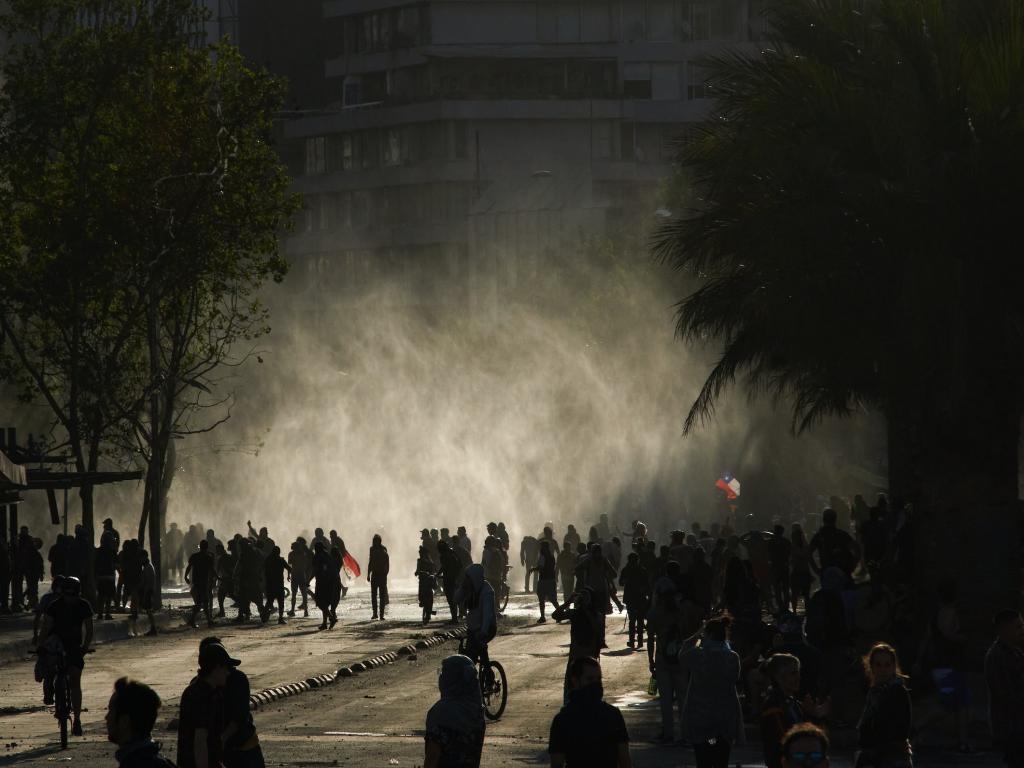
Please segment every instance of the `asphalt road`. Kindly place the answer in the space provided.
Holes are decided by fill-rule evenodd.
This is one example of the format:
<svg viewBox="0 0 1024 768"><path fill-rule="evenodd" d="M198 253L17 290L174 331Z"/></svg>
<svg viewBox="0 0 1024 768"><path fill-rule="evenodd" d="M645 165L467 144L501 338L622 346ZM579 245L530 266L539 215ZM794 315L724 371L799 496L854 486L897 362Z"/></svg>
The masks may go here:
<svg viewBox="0 0 1024 768"><path fill-rule="evenodd" d="M437 679L441 658L457 649L455 641L385 666L260 708L255 715L268 766L421 766L426 709L438 698ZM113 746L106 742L102 719L113 680L125 673L150 682L165 700L155 737L174 758L175 733L167 727L176 716L179 697L194 671L197 641L208 631L182 628L154 637L102 644L88 660L85 679L84 737L74 739L67 753L55 748L56 724L51 713L40 706L40 688L32 678L31 662L20 661L0 667L0 765L49 766L65 763L85 767L113 765ZM215 630L251 678L253 691L304 679L407 644L410 640L448 628L440 620L425 628L413 619L418 611L410 588L393 593L393 620L370 623L366 594L358 588L342 603L341 622L333 631L318 632L319 616L291 620L287 626L225 625ZM551 623L536 626L533 597L515 596L502 634L492 643L491 656L504 664L510 679L509 705L503 719L488 726L483 766L545 765L548 728L560 704L569 628ZM660 747L650 741L659 729L657 707L646 694L646 655L625 650L621 621L609 616L609 651L602 661L606 699L622 708L633 743L634 764L643 768L692 765L692 751L679 747ZM961 759L928 759L928 765L998 765L993 755ZM735 748L735 765L761 765L757 743ZM849 754L832 762L840 768L849 765Z"/></svg>

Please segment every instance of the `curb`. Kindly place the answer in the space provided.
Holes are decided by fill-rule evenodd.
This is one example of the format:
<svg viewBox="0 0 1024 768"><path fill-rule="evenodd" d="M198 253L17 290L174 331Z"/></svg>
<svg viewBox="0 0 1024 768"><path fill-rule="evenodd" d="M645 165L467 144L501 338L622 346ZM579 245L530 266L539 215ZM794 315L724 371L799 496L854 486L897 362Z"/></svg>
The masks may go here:
<svg viewBox="0 0 1024 768"><path fill-rule="evenodd" d="M465 638L466 628L461 628L439 633L404 646L397 650L381 654L338 669L336 673L326 673L293 683L285 684L262 690L250 696L250 710L255 710L266 704L336 683L342 678L352 677L392 663L403 657L416 656L417 650L436 647L451 640Z"/></svg>

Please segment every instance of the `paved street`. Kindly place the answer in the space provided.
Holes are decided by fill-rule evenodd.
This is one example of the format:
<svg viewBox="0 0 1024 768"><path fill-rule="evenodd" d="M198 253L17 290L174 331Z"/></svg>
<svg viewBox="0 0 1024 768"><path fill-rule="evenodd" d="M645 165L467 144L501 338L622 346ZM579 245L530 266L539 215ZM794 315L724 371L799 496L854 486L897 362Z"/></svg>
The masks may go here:
<svg viewBox="0 0 1024 768"><path fill-rule="evenodd" d="M457 648L454 641L389 665L259 708L256 719L269 766L416 766L422 764L422 732L426 710L437 698L437 672L441 658ZM208 631L179 627L158 637L103 643L88 660L85 675L85 733L65 754L54 748L56 725L49 711L42 708L30 661L15 661L0 667L0 765L49 766L65 762L78 766L109 766L113 748L106 742L102 717L113 679L125 673L150 682L165 700L156 735L173 752L175 733L167 728L176 716L178 698L195 669L196 642ZM414 620L417 610L411 586L395 591L391 621L369 622L368 592L355 586L341 605L339 626L328 632L318 632L319 616L292 620L285 627L225 624L215 630L251 678L253 691L305 679L405 645L408 641L448 628L442 621L425 628ZM568 639L568 628L551 623L536 626L533 596L515 596L502 634L492 645L492 657L503 662L510 675L510 701L504 718L488 727L484 766L544 765L548 726L559 705ZM656 708L646 693L646 655L623 651L622 622L610 616L610 652L603 658L606 698L622 708L633 740L635 765L654 768L692 764L692 751L656 746L650 741L658 729ZM932 756L921 765L997 765L993 756L966 759ZM757 743L735 749L736 764L760 765ZM834 764L850 765L847 755Z"/></svg>

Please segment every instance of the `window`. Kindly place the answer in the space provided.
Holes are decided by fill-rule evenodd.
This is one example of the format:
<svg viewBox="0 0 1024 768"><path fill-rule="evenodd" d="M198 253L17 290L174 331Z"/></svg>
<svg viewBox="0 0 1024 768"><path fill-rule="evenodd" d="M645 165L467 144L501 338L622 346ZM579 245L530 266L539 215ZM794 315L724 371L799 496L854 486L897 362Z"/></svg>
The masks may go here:
<svg viewBox="0 0 1024 768"><path fill-rule="evenodd" d="M652 99L652 86L650 77L642 80L625 79L623 86L623 97L629 99Z"/></svg>
<svg viewBox="0 0 1024 768"><path fill-rule="evenodd" d="M711 97L711 87L707 81L707 74L704 68L691 62L687 64L688 77L687 75L687 99L691 100L706 99Z"/></svg>
<svg viewBox="0 0 1024 768"><path fill-rule="evenodd" d="M325 137L306 138L306 152L305 173L308 175L323 174L326 170L326 158Z"/></svg>
<svg viewBox="0 0 1024 768"><path fill-rule="evenodd" d="M359 155L362 169L373 169L378 167L380 159L379 152L379 133L374 130L363 131L359 135Z"/></svg>
<svg viewBox="0 0 1024 768"><path fill-rule="evenodd" d="M674 0L648 0L647 31L647 39L651 41L666 42L672 41L675 37L674 22Z"/></svg>
<svg viewBox="0 0 1024 768"><path fill-rule="evenodd" d="M622 160L627 160L631 161L636 159L636 133L635 124L631 122L622 122L620 125L620 155Z"/></svg>
<svg viewBox="0 0 1024 768"><path fill-rule="evenodd" d="M342 102L343 106L353 106L362 103L362 78L357 75L349 75L344 78L343 87Z"/></svg>
<svg viewBox="0 0 1024 768"><path fill-rule="evenodd" d="M383 165L386 167L392 167L401 165L402 161L402 147L401 134L399 128L390 128L385 131L383 146Z"/></svg>
<svg viewBox="0 0 1024 768"><path fill-rule="evenodd" d="M394 46L398 48L411 47L421 42L420 24L421 25L419 6L398 9L395 20Z"/></svg>
<svg viewBox="0 0 1024 768"><path fill-rule="evenodd" d="M608 121L597 121L592 123L592 155L594 159L610 159L612 155L612 124Z"/></svg>
<svg viewBox="0 0 1024 768"><path fill-rule="evenodd" d="M684 13L683 38L690 41L701 41L711 39L711 9L708 2L704 1L690 2L684 5Z"/></svg>
<svg viewBox="0 0 1024 768"><path fill-rule="evenodd" d="M466 159L468 156L468 128L466 123L462 122L452 122L453 152L454 159Z"/></svg>
<svg viewBox="0 0 1024 768"><path fill-rule="evenodd" d="M318 229L324 232L330 228L332 216L331 212L332 204L332 198L328 195L321 195L318 200L318 213L317 217Z"/></svg>
<svg viewBox="0 0 1024 768"><path fill-rule="evenodd" d="M352 193L351 200L351 224L353 228L360 229L369 226L371 213L371 203L369 190L359 190Z"/></svg>
<svg viewBox="0 0 1024 768"><path fill-rule="evenodd" d="M351 170L354 166L354 155L353 138L351 134L344 134L341 139L340 166L342 170Z"/></svg>

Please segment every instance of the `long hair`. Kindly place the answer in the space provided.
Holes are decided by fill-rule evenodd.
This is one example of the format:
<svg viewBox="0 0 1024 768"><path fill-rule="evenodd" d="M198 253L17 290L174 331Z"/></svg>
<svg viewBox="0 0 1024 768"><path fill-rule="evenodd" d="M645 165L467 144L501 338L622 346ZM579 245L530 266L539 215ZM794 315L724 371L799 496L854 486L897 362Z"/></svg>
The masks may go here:
<svg viewBox="0 0 1024 768"><path fill-rule="evenodd" d="M906 679L906 675L902 671L896 649L890 644L883 642L878 642L872 646L868 652L862 658L862 665L865 673L872 685L874 684L873 676L871 670L871 664L875 657L884 653L891 655L894 661L895 675L897 678Z"/></svg>

